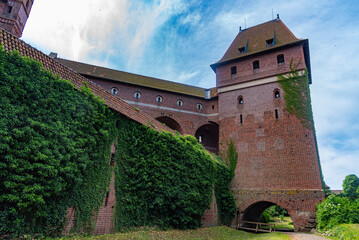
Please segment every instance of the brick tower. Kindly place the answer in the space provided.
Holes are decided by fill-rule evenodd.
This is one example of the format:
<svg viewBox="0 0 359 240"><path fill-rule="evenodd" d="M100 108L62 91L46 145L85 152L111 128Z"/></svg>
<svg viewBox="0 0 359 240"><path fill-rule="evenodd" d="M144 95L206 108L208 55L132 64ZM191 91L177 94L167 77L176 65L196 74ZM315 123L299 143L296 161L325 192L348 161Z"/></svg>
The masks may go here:
<svg viewBox="0 0 359 240"><path fill-rule="evenodd" d="M315 219L315 206L324 199L321 172L314 130L312 126L304 126L297 116L286 111L285 93L278 81L278 75L289 73L291 60L298 65L297 69L300 74L304 74L307 68L309 77L309 83L311 83L309 51L307 39L297 39L278 17L277 19L240 31L220 61L210 66L216 73L216 83L218 90L219 127L219 140L221 144L232 138L239 153L239 158L234 179L231 184L231 188L235 196L238 210L237 220L252 221L259 221L261 213L268 207L275 204L280 206L287 210L292 219L296 230L304 231L313 227Z"/></svg>
<svg viewBox="0 0 359 240"><path fill-rule="evenodd" d="M0 27L19 38L22 34L23 30L30 13L34 0L0 0Z"/></svg>

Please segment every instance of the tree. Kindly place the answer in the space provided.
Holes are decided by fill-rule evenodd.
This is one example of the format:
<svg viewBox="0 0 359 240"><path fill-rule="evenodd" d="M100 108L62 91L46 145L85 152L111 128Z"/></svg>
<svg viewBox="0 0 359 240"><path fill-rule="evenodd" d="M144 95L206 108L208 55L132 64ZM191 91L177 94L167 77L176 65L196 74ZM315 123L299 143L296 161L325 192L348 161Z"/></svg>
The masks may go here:
<svg viewBox="0 0 359 240"><path fill-rule="evenodd" d="M359 197L359 188L358 190L359 184L359 178L354 174L353 174L346 176L346 177L343 183L343 191L344 195L352 199L355 199Z"/></svg>

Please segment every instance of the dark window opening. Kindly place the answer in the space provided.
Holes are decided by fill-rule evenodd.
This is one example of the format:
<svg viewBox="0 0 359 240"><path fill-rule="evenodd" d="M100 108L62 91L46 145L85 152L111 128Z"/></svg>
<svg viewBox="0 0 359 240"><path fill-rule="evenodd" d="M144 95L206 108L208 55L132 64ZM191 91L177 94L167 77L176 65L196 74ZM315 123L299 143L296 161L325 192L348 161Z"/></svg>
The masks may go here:
<svg viewBox="0 0 359 240"><path fill-rule="evenodd" d="M266 40L266 47L272 46L275 45L275 39L273 38Z"/></svg>
<svg viewBox="0 0 359 240"><path fill-rule="evenodd" d="M179 99L177 101L177 105L179 106L183 106L184 103L183 100Z"/></svg>
<svg viewBox="0 0 359 240"><path fill-rule="evenodd" d="M284 63L285 59L284 61L284 56L285 55L281 54L277 56L277 63L279 64Z"/></svg>
<svg viewBox="0 0 359 240"><path fill-rule="evenodd" d="M231 73L232 75L237 74L237 67L236 66L232 66L231 69Z"/></svg>
<svg viewBox="0 0 359 240"><path fill-rule="evenodd" d="M243 98L244 97L240 96L238 98L238 104L243 104L244 102Z"/></svg>
<svg viewBox="0 0 359 240"><path fill-rule="evenodd" d="M260 65L259 67L259 60L257 60L253 62L253 70L258 69L259 69Z"/></svg>
<svg viewBox="0 0 359 240"><path fill-rule="evenodd" d="M238 48L238 53L239 55L245 53L245 47L240 47L242 48Z"/></svg>
<svg viewBox="0 0 359 240"><path fill-rule="evenodd" d="M113 153L112 152L111 157L110 166L115 166L115 154Z"/></svg>
<svg viewBox="0 0 359 240"><path fill-rule="evenodd" d="M12 11L12 6L6 6L5 11L7 13L11 13Z"/></svg>
<svg viewBox="0 0 359 240"><path fill-rule="evenodd" d="M156 97L156 102L161 103L163 101L163 97L159 95L157 96Z"/></svg>
<svg viewBox="0 0 359 240"><path fill-rule="evenodd" d="M240 116L240 124L243 124L243 117L241 113Z"/></svg>
<svg viewBox="0 0 359 240"><path fill-rule="evenodd" d="M198 110L201 110L203 107L201 103L198 103L196 106Z"/></svg>
<svg viewBox="0 0 359 240"><path fill-rule="evenodd" d="M215 106L213 104L212 107L213 111L215 108Z"/></svg>
<svg viewBox="0 0 359 240"><path fill-rule="evenodd" d="M274 93L274 98L280 98L280 94L279 90L275 90Z"/></svg>
<svg viewBox="0 0 359 240"><path fill-rule="evenodd" d="M109 196L109 192L107 192L105 200L105 208L108 204Z"/></svg>
<svg viewBox="0 0 359 240"><path fill-rule="evenodd" d="M26 8L28 8L29 4L29 0L26 2Z"/></svg>
<svg viewBox="0 0 359 240"><path fill-rule="evenodd" d="M279 118L278 114L278 110L276 108L275 111L275 119L278 119Z"/></svg>

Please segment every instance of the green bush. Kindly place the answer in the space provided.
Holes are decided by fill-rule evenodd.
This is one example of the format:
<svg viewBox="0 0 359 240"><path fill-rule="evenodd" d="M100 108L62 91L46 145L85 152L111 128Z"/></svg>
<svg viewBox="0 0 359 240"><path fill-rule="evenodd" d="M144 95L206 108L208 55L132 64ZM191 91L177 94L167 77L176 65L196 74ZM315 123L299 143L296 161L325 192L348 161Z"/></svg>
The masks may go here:
<svg viewBox="0 0 359 240"><path fill-rule="evenodd" d="M317 214L317 221L319 230L326 230L334 227L340 224L347 223L359 223L359 199L353 202L350 198L342 196L331 195L326 199L322 203L318 205Z"/></svg>

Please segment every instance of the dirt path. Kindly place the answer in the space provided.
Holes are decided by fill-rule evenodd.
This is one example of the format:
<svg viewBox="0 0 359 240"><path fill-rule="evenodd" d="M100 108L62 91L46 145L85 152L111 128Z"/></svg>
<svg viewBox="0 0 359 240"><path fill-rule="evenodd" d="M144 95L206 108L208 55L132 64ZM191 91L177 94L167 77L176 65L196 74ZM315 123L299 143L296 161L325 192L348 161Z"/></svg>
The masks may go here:
<svg viewBox="0 0 359 240"><path fill-rule="evenodd" d="M283 233L289 235L291 239L292 240L328 240L327 238L320 236L312 234L304 233Z"/></svg>

